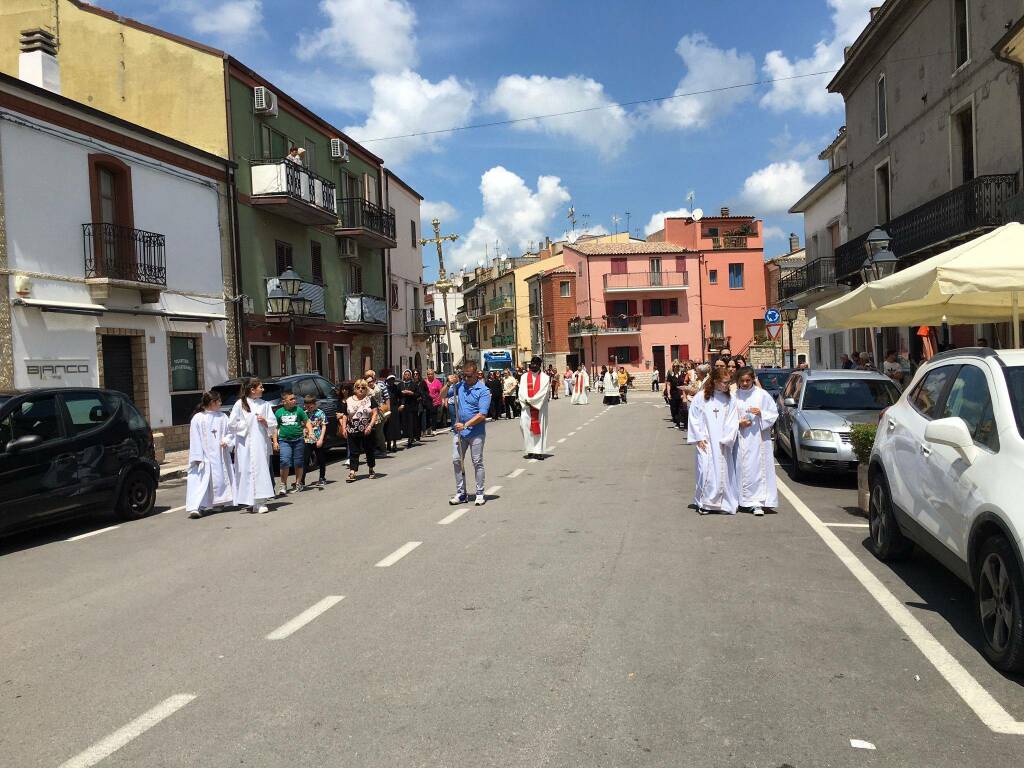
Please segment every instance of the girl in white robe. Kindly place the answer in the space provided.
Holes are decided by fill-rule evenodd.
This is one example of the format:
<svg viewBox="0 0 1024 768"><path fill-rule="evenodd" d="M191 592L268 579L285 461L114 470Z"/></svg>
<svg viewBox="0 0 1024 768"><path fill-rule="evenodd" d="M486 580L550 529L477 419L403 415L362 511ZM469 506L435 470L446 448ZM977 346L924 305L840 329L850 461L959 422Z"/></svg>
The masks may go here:
<svg viewBox="0 0 1024 768"><path fill-rule="evenodd" d="M589 377L584 368L580 367L573 375L571 382L571 400L572 404L587 405L589 401L588 392L590 384Z"/></svg>
<svg viewBox="0 0 1024 768"><path fill-rule="evenodd" d="M765 507L776 508L778 501L772 441L772 428L778 416L777 406L769 394L755 384L757 379L753 369L743 368L738 375L738 388L736 396L739 413L739 430L737 460L740 484L739 505L745 508L751 508L755 516L763 516Z"/></svg>
<svg viewBox="0 0 1024 768"><path fill-rule="evenodd" d="M269 511L266 505L261 502L274 497L273 482L270 471L270 459L272 451L271 435L276 432L276 419L272 406L261 398L263 390L262 382L256 378L243 379L239 399L233 407L228 421L236 445L236 486L235 503L251 513L265 513Z"/></svg>
<svg viewBox="0 0 1024 768"><path fill-rule="evenodd" d="M204 511L233 503L235 494L235 478L230 453L234 443L228 424L228 417L221 412L221 396L213 390L203 395L200 407L192 418L190 425L189 462L187 481L186 510L190 518L197 519L203 516Z"/></svg>
<svg viewBox="0 0 1024 768"><path fill-rule="evenodd" d="M689 423L689 442L696 443L698 467L695 503L700 514L712 512L735 514L738 508L738 481L735 456L735 446L738 434L738 413L736 400L729 392L730 376L725 369L716 369L705 386L697 413L691 413Z"/></svg>

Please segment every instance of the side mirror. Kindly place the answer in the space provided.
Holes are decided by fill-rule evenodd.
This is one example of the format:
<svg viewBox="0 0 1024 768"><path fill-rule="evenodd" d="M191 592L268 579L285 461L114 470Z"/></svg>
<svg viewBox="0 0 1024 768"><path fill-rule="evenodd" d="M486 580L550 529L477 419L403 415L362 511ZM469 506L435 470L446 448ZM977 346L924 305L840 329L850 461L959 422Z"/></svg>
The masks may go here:
<svg viewBox="0 0 1024 768"><path fill-rule="evenodd" d="M925 432L925 439L930 442L951 447L968 463L972 463L976 457L977 450L966 424L960 417L950 417L931 421L927 426Z"/></svg>
<svg viewBox="0 0 1024 768"><path fill-rule="evenodd" d="M783 401L783 405L787 407L794 408L798 406L795 399L791 397L786 397Z"/></svg>
<svg viewBox="0 0 1024 768"><path fill-rule="evenodd" d="M5 447L5 452L11 454L15 454L21 451L37 446L43 442L43 438L39 435L25 435L8 442Z"/></svg>

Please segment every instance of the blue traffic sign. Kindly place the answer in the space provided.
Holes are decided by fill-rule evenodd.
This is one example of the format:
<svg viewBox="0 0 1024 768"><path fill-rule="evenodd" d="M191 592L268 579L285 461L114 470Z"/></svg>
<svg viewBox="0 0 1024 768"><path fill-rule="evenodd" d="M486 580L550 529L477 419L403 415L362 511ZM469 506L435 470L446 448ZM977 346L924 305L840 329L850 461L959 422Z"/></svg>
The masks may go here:
<svg viewBox="0 0 1024 768"><path fill-rule="evenodd" d="M779 310L774 308L770 308L765 311L764 319L766 324L775 324L781 322L781 316Z"/></svg>

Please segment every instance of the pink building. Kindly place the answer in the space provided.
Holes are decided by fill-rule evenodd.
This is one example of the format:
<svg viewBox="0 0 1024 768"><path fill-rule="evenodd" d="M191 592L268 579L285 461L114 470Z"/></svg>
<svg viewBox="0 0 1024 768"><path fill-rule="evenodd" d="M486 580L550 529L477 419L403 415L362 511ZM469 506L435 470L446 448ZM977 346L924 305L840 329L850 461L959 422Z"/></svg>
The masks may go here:
<svg viewBox="0 0 1024 768"><path fill-rule="evenodd" d="M764 336L765 286L764 280L762 223L749 216L730 216L727 208L718 216L695 221L691 218L665 219L665 228L651 235L648 241L586 242L564 246L565 264L577 272L577 321L570 324L570 351L591 369L614 361L644 382L656 368L664 374L673 359L705 359L728 347L734 354L745 352L754 338Z"/></svg>

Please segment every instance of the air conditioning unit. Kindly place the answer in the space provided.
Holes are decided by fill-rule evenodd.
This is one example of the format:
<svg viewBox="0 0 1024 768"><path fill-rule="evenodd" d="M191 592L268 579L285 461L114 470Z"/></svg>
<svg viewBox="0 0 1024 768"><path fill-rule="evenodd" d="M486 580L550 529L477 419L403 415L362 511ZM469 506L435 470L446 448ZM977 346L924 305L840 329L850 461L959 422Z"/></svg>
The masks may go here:
<svg viewBox="0 0 1024 768"><path fill-rule="evenodd" d="M254 89L254 112L259 115L263 115L272 117L276 117L278 113L278 104L276 95L264 86L256 86Z"/></svg>
<svg viewBox="0 0 1024 768"><path fill-rule="evenodd" d="M342 258L358 258L357 242L351 238L341 238L339 248L339 256Z"/></svg>
<svg viewBox="0 0 1024 768"><path fill-rule="evenodd" d="M330 144L331 159L339 162L346 163L350 161L349 152L349 148L346 142L345 142L339 138L332 138Z"/></svg>

